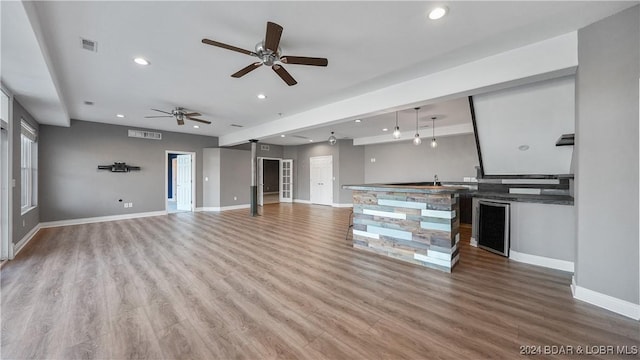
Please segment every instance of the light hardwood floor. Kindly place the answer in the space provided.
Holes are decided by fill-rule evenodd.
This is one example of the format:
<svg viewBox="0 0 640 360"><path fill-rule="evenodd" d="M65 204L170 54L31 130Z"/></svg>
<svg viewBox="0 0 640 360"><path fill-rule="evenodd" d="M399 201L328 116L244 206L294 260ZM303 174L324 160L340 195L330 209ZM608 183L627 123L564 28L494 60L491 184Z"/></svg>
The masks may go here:
<svg viewBox="0 0 640 360"><path fill-rule="evenodd" d="M162 359L270 359L275 358L344 359L518 358L521 345L639 345L640 323L571 299L569 274L522 264L468 246L468 230L462 241L460 263L450 275L353 249L345 238L350 210L298 204L265 205L262 217L250 218L246 209L219 213L183 213L157 217L55 228L41 230L19 256L1 269L2 322L1 355L2 359L90 359Z"/></svg>

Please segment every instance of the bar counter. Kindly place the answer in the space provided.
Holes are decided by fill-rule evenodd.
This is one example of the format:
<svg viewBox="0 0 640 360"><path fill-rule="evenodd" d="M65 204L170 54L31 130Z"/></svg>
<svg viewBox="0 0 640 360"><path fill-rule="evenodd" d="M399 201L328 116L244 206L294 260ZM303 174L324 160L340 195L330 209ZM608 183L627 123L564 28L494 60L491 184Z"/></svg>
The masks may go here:
<svg viewBox="0 0 640 360"><path fill-rule="evenodd" d="M343 188L353 190L353 247L423 266L451 273L459 258L458 246L459 236L459 193L469 192L469 188L454 186L403 185L378 184L366 184L362 185L344 185Z"/></svg>

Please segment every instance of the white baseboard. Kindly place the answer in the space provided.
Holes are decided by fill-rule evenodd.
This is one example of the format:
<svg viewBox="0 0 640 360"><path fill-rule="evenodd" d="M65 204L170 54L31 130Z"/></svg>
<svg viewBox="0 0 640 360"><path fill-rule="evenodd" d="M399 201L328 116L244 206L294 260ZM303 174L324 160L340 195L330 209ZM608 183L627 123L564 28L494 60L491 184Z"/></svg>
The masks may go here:
<svg viewBox="0 0 640 360"><path fill-rule="evenodd" d="M126 214L106 216L86 218L63 220L58 221L44 222L39 224L41 228L45 228L75 225L93 223L123 220L146 217L167 215L167 211L163 210L162 211L158 211L139 213Z"/></svg>
<svg viewBox="0 0 640 360"><path fill-rule="evenodd" d="M477 240L473 237L471 237L470 240L470 245L474 247L478 247L478 245Z"/></svg>
<svg viewBox="0 0 640 360"><path fill-rule="evenodd" d="M236 205L220 207L200 207L195 209L196 212L218 212L232 210L243 209L250 208L250 204L239 204L241 205Z"/></svg>
<svg viewBox="0 0 640 360"><path fill-rule="evenodd" d="M42 224L38 224L33 228L17 243L13 245L13 256L15 257L31 240L40 229Z"/></svg>
<svg viewBox="0 0 640 360"><path fill-rule="evenodd" d="M509 255L509 259L520 262L544 267L565 271L570 272L574 272L574 263L570 261L561 260L539 256L516 252L517 251L510 250Z"/></svg>
<svg viewBox="0 0 640 360"><path fill-rule="evenodd" d="M640 320L640 304L636 304L623 300L585 288L576 285L574 276L572 278L571 290L574 298L611 311L616 313L636 320Z"/></svg>
<svg viewBox="0 0 640 360"><path fill-rule="evenodd" d="M345 203L341 204L339 203L336 203L332 204L332 207L343 208L353 207L353 204L351 203Z"/></svg>

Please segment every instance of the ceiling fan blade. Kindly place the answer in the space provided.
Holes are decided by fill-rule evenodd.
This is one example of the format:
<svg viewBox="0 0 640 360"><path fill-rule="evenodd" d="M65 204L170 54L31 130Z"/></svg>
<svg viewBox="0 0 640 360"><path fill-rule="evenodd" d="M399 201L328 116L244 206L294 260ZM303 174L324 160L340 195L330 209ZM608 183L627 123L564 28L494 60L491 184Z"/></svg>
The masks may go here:
<svg viewBox="0 0 640 360"><path fill-rule="evenodd" d="M277 64L276 64L272 66L272 69L290 86L297 84L297 82L285 69L285 68Z"/></svg>
<svg viewBox="0 0 640 360"><path fill-rule="evenodd" d="M172 115L174 115L170 112L169 112L161 110L155 109L151 109L151 110L167 114Z"/></svg>
<svg viewBox="0 0 640 360"><path fill-rule="evenodd" d="M260 62L255 62L242 69L235 73L231 75L231 77L238 78L239 78L256 69L262 65L262 63Z"/></svg>
<svg viewBox="0 0 640 360"><path fill-rule="evenodd" d="M211 124L211 122L210 121L194 118L187 116L188 119L191 120L207 124Z"/></svg>
<svg viewBox="0 0 640 360"><path fill-rule="evenodd" d="M326 67L328 64L328 59L324 58L304 57L294 56L282 56L280 59L282 63L291 64L307 65L318 66L322 66Z"/></svg>
<svg viewBox="0 0 640 360"><path fill-rule="evenodd" d="M197 112L192 112L190 113L186 113L183 115L189 117L194 116L201 116L201 114Z"/></svg>
<svg viewBox="0 0 640 360"><path fill-rule="evenodd" d="M184 125L184 120L180 118L176 118L178 125Z"/></svg>
<svg viewBox="0 0 640 360"><path fill-rule="evenodd" d="M204 38L206 39L202 39L202 43L218 47L237 52L252 56L255 56L255 53L251 51L240 48L230 45L219 42Z"/></svg>
<svg viewBox="0 0 640 360"><path fill-rule="evenodd" d="M283 29L283 27L275 23L271 22L267 22L265 41L264 45L266 49L272 50L273 52L277 52Z"/></svg>
<svg viewBox="0 0 640 360"><path fill-rule="evenodd" d="M173 117L173 115L170 115L166 116L145 116L145 118L168 118Z"/></svg>

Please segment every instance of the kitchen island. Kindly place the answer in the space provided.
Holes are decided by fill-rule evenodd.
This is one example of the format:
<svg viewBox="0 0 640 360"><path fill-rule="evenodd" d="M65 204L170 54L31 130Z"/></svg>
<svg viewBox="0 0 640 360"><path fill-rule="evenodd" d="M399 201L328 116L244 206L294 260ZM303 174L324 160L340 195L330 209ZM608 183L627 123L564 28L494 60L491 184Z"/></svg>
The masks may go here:
<svg viewBox="0 0 640 360"><path fill-rule="evenodd" d="M414 184L405 185L377 184L367 184L363 185L346 185L342 188L353 190L353 247L419 265L451 273L459 258L458 244L459 238L459 194L470 191L466 187L452 186L434 186Z"/></svg>

